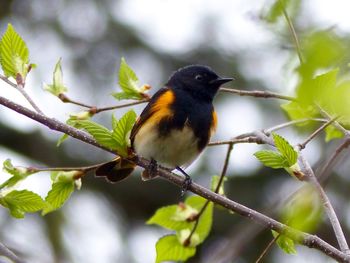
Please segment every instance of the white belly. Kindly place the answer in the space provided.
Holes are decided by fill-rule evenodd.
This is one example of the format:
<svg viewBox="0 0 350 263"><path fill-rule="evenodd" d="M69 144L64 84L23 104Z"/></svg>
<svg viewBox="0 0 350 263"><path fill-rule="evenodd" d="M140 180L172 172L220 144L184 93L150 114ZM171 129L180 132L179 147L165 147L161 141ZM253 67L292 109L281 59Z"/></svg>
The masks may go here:
<svg viewBox="0 0 350 263"><path fill-rule="evenodd" d="M187 125L181 130L174 130L165 136L159 136L157 130L152 126L145 124L138 132L135 137L134 144L134 148L137 154L145 158L156 160L159 164L169 168L174 168L177 166L189 165L198 155L197 139L195 137L192 130Z"/></svg>

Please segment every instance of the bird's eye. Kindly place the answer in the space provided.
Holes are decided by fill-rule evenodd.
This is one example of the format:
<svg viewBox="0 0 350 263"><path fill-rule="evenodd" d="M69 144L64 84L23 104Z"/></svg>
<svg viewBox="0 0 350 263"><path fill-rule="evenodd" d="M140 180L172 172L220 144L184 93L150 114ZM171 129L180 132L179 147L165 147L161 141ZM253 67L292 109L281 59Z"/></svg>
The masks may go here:
<svg viewBox="0 0 350 263"><path fill-rule="evenodd" d="M203 78L203 76L199 74L195 76L195 79L199 81L201 81Z"/></svg>

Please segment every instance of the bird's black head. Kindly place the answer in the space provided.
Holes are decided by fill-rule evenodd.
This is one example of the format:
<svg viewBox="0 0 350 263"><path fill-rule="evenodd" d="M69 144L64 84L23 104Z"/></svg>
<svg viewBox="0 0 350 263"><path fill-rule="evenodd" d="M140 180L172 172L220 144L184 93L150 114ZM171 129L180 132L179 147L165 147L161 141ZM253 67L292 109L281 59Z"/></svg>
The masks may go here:
<svg viewBox="0 0 350 263"><path fill-rule="evenodd" d="M191 65L179 69L171 76L166 85L175 89L179 89L184 90L188 92L195 97L207 100L212 101L220 86L225 83L234 79L232 78L223 78L218 76L213 70L206 66L198 65Z"/></svg>

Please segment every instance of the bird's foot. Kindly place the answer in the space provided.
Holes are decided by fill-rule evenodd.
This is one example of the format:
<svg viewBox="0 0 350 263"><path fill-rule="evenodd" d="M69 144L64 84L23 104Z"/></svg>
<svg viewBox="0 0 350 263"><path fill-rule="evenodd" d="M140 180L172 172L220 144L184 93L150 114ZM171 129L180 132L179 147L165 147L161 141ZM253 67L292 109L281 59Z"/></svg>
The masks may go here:
<svg viewBox="0 0 350 263"><path fill-rule="evenodd" d="M181 168L178 166L175 168L182 173L185 177L185 179L182 185L181 196L183 196L187 191L191 185L192 184L192 180L190 176Z"/></svg>

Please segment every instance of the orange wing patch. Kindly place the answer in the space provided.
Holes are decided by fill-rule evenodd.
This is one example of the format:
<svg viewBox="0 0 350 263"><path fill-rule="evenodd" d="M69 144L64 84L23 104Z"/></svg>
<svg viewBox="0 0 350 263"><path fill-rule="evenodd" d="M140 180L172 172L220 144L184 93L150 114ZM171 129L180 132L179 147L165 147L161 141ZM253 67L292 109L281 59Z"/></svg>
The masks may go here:
<svg viewBox="0 0 350 263"><path fill-rule="evenodd" d="M217 126L217 124L218 120L217 115L215 110L213 110L212 115L212 120L210 129L211 135L214 133L215 133Z"/></svg>
<svg viewBox="0 0 350 263"><path fill-rule="evenodd" d="M168 90L158 98L156 102L151 106L150 111L150 116L147 122L154 123L158 123L164 118L170 118L173 116L173 112L169 106L174 102L175 98L174 93L170 90Z"/></svg>

